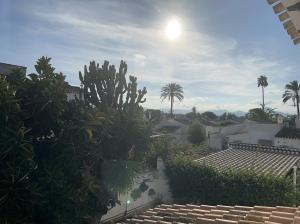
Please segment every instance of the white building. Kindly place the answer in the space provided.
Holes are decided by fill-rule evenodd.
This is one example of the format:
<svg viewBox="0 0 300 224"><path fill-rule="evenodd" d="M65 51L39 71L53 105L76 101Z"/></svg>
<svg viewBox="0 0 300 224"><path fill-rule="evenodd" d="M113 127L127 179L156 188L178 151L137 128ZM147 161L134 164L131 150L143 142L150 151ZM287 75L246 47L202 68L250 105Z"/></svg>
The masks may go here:
<svg viewBox="0 0 300 224"><path fill-rule="evenodd" d="M277 123L261 123L253 121L246 120L242 123L228 126L221 128L220 131L216 132L216 128L213 133L208 134L209 138L208 142L210 147L216 149L220 150L226 148L227 143L236 143L253 144L266 145L271 146L275 145L275 136L283 127L283 123L280 118Z"/></svg>
<svg viewBox="0 0 300 224"><path fill-rule="evenodd" d="M285 127L280 130L275 136L275 146L287 146L287 147L300 149L300 116L298 116L295 121L296 125L296 127Z"/></svg>
<svg viewBox="0 0 300 224"><path fill-rule="evenodd" d="M79 99L80 97L80 87L76 86L72 86L68 84L67 84L66 88L67 100L69 101L77 99L75 98Z"/></svg>

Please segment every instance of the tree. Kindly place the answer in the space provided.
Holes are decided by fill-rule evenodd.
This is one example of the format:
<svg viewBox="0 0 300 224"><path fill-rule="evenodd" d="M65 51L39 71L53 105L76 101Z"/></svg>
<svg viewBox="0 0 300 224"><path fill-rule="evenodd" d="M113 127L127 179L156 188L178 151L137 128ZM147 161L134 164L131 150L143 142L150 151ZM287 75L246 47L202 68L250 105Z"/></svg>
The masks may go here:
<svg viewBox="0 0 300 224"><path fill-rule="evenodd" d="M195 105L193 108L192 106L192 111L188 113L185 114L185 117L189 119L193 119L192 120L196 118L197 116L197 111Z"/></svg>
<svg viewBox="0 0 300 224"><path fill-rule="evenodd" d="M216 120L218 118L216 114L210 111L207 111L203 113L202 112L201 116L206 119L211 120Z"/></svg>
<svg viewBox="0 0 300 224"><path fill-rule="evenodd" d="M300 85L296 79L285 86L285 91L283 95L282 94L283 102L285 103L290 100L294 101L293 102L294 107L297 107L297 115L300 115L299 106L299 101Z"/></svg>
<svg viewBox="0 0 300 224"><path fill-rule="evenodd" d="M30 223L37 196L37 190L29 179L30 176L35 168L33 147L30 141L29 129L25 128L21 119L20 112L21 108L18 99L15 95L15 88L9 85L5 80L0 77L0 156L1 160L0 165L0 223Z"/></svg>
<svg viewBox="0 0 300 224"><path fill-rule="evenodd" d="M250 109L248 113L246 115L247 119L260 122L275 122L276 120L277 112L276 114L275 109L271 108L266 108L264 112L262 109L263 108L252 108L254 109Z"/></svg>
<svg viewBox="0 0 300 224"><path fill-rule="evenodd" d="M188 131L188 139L191 143L199 145L200 144L205 141L206 137L206 133L204 127L197 121L195 121L189 126Z"/></svg>
<svg viewBox="0 0 300 224"><path fill-rule="evenodd" d="M220 116L220 120L224 120L222 121L227 120L234 120L239 118L234 114L229 112L225 112Z"/></svg>
<svg viewBox="0 0 300 224"><path fill-rule="evenodd" d="M116 199L102 183L101 172L103 160L103 139L108 138L108 120L102 114L98 114L92 106L84 104L79 101L67 102L66 97L64 76L60 73L55 73L55 69L50 65L50 58L42 57L37 61L36 68L37 74L30 74L29 78L22 74L15 74L7 79L8 83L0 79L0 155L1 159L0 168L0 222L7 223L44 223L48 224L65 223L93 223L108 211L109 207L114 206Z"/></svg>
<svg viewBox="0 0 300 224"><path fill-rule="evenodd" d="M161 88L161 98L163 102L167 97L171 104L171 108L170 110L171 114L172 119L173 117L173 110L174 98L176 98L180 101L182 101L184 97L182 88L179 84L175 83L170 83Z"/></svg>
<svg viewBox="0 0 300 224"><path fill-rule="evenodd" d="M264 88L268 86L267 77L262 75L257 79L257 84L259 88L261 85L262 91L262 109L264 112L265 108L264 95Z"/></svg>

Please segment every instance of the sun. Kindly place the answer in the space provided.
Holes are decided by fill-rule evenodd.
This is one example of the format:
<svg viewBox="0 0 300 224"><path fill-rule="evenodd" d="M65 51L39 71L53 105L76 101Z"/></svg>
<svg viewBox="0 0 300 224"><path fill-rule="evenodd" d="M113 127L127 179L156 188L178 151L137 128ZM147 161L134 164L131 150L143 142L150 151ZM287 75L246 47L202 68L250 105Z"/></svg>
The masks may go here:
<svg viewBox="0 0 300 224"><path fill-rule="evenodd" d="M175 19L171 19L168 23L165 29L165 33L168 39L173 40L177 39L181 34L181 25L178 20L174 18Z"/></svg>

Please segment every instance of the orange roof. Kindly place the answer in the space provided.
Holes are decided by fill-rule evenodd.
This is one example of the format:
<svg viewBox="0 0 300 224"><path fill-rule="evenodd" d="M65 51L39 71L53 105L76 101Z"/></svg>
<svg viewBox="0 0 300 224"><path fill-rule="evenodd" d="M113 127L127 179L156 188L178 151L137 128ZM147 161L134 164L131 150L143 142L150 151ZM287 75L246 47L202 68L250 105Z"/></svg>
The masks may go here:
<svg viewBox="0 0 300 224"><path fill-rule="evenodd" d="M278 16L283 25L284 28L290 36L293 41L295 45L300 44L300 0L267 0L267 2L271 5L272 5L273 10Z"/></svg>
<svg viewBox="0 0 300 224"><path fill-rule="evenodd" d="M296 224L300 223L300 207L288 207L278 206L274 207L260 206L231 206L219 205L215 206L203 205L195 205L189 204L183 205L175 204L171 205L163 204L157 207L146 211L120 223L155 223L159 224L186 223L211 224L260 224L264 223L269 224Z"/></svg>

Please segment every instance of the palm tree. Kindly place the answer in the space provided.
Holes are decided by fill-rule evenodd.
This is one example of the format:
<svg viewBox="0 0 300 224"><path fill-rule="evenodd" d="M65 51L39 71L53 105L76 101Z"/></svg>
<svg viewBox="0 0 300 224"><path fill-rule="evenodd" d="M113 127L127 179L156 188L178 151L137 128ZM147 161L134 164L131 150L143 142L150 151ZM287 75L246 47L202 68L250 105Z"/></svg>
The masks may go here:
<svg viewBox="0 0 300 224"><path fill-rule="evenodd" d="M174 97L175 97L180 101L182 101L184 97L182 88L179 84L175 83L170 83L161 88L161 98L163 102L167 97L170 102L171 100L171 117L173 117L173 111Z"/></svg>
<svg viewBox="0 0 300 224"><path fill-rule="evenodd" d="M299 115L299 101L300 85L296 79L285 86L285 91L283 95L282 94L283 101L285 104L288 100L292 99L295 108L296 106L297 108L297 115Z"/></svg>
<svg viewBox="0 0 300 224"><path fill-rule="evenodd" d="M258 88L259 87L261 86L262 88L262 110L264 111L265 106L264 99L264 88L268 86L267 77L262 75L257 79Z"/></svg>

